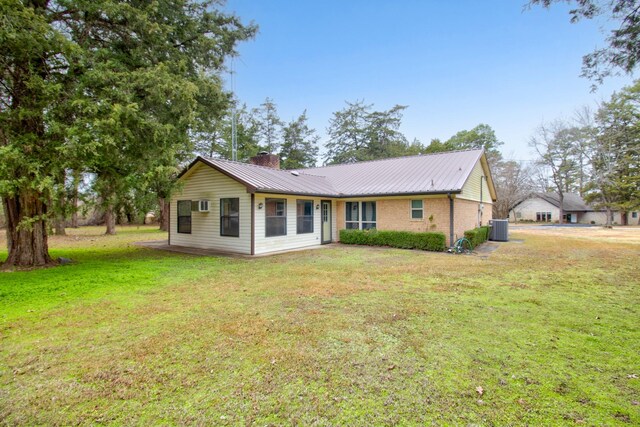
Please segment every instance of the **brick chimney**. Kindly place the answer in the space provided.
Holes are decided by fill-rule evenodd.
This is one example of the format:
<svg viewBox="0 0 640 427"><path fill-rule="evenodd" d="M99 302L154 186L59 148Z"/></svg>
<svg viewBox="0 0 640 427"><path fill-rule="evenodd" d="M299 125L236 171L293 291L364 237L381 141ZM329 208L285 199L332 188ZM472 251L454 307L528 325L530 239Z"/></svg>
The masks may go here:
<svg viewBox="0 0 640 427"><path fill-rule="evenodd" d="M249 161L251 164L268 167L276 169L280 169L280 161L279 156L275 154L271 154L265 151L261 151L255 156L250 158Z"/></svg>

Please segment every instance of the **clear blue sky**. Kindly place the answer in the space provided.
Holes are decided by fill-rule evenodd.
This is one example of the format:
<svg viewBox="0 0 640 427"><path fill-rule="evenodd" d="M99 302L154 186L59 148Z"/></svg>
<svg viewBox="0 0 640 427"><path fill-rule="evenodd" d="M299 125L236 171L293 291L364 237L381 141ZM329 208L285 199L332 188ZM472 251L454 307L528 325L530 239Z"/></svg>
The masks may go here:
<svg viewBox="0 0 640 427"><path fill-rule="evenodd" d="M246 23L253 21L261 27L256 38L239 46L240 57L234 61L236 95L250 107L257 107L267 96L273 99L283 120L291 121L306 109L310 124L326 142L326 128L333 113L343 108L346 101L364 100L380 110L390 108L396 104L407 105L401 129L410 141L416 138L427 144L433 137L445 140L457 132L484 123L490 125L505 144L502 149L504 156L515 159L534 158L527 143L535 128L543 121L570 117L579 106L608 99L612 92L632 82L631 77L611 78L594 93L590 92L590 82L580 77L582 55L604 44L603 26L611 25L605 21L585 21L570 25L567 5L559 4L548 10L537 7L523 11L524 0L395 1L359 0L228 0L225 10L235 12Z"/></svg>

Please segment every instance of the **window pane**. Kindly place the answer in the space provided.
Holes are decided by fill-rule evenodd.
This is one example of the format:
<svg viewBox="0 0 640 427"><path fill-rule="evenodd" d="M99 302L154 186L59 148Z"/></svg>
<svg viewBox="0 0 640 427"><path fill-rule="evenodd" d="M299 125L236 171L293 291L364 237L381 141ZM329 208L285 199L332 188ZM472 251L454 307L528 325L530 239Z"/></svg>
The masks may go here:
<svg viewBox="0 0 640 427"><path fill-rule="evenodd" d="M374 202L362 202L362 221L376 221L376 203Z"/></svg>
<svg viewBox="0 0 640 427"><path fill-rule="evenodd" d="M223 236L239 237L239 198L225 198L221 200L221 209L220 234Z"/></svg>
<svg viewBox="0 0 640 427"><path fill-rule="evenodd" d="M421 210L417 210L413 209L411 213L412 219L422 219L423 217L423 211Z"/></svg>
<svg viewBox="0 0 640 427"><path fill-rule="evenodd" d="M413 209L422 209L423 207L423 201L421 200L412 200L411 203Z"/></svg>
<svg viewBox="0 0 640 427"><path fill-rule="evenodd" d="M313 233L313 200L297 200L297 234L308 233Z"/></svg>
<svg viewBox="0 0 640 427"><path fill-rule="evenodd" d="M358 223L356 222L347 222L346 224L346 228L349 229L358 229L359 227Z"/></svg>
<svg viewBox="0 0 640 427"><path fill-rule="evenodd" d="M239 198L225 198L221 200L221 214L225 216L231 216L239 214Z"/></svg>
<svg viewBox="0 0 640 427"><path fill-rule="evenodd" d="M191 233L191 209L192 201L188 200L178 201L177 208L177 233Z"/></svg>
<svg viewBox="0 0 640 427"><path fill-rule="evenodd" d="M178 201L177 210L178 208L178 216L190 216L191 214L191 201L189 200L181 200L183 201Z"/></svg>
<svg viewBox="0 0 640 427"><path fill-rule="evenodd" d="M357 221L359 220L359 216L358 207L359 203L357 202L346 202L346 221Z"/></svg>
<svg viewBox="0 0 640 427"><path fill-rule="evenodd" d="M265 199L266 211L265 213L266 219L265 227L266 231L265 233L267 237L274 236L286 235L286 199Z"/></svg>
<svg viewBox="0 0 640 427"><path fill-rule="evenodd" d="M366 222L368 223L363 222L362 225L362 229L364 230L368 229L372 229L376 228L376 223L374 222Z"/></svg>
<svg viewBox="0 0 640 427"><path fill-rule="evenodd" d="M191 233L191 217L184 216L180 216L179 218L178 216L178 233Z"/></svg>
<svg viewBox="0 0 640 427"><path fill-rule="evenodd" d="M286 235L286 217L281 217L276 216L272 217L266 217L266 237Z"/></svg>

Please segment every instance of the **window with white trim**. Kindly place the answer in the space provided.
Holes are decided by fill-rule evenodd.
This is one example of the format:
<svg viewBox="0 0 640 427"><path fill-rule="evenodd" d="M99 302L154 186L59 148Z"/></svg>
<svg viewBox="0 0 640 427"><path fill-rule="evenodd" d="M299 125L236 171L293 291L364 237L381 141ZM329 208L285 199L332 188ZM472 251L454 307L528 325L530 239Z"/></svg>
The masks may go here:
<svg viewBox="0 0 640 427"><path fill-rule="evenodd" d="M424 201L422 200L411 200L411 219L415 220L419 220L424 218Z"/></svg>
<svg viewBox="0 0 640 427"><path fill-rule="evenodd" d="M345 202L345 227L348 229L372 229L376 228L377 215L376 212L376 202Z"/></svg>

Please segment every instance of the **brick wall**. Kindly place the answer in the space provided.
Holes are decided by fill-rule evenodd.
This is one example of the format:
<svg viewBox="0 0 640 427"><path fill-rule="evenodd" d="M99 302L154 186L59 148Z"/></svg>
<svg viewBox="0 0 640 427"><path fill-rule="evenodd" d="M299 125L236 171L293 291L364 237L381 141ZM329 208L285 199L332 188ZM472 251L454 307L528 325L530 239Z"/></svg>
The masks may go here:
<svg viewBox="0 0 640 427"><path fill-rule="evenodd" d="M422 232L428 231L444 233L449 246L449 213L449 200L446 196L441 198L425 198L423 204L424 208L423 219L417 220L411 218L411 199L384 199L376 201L377 219L377 229L382 230L407 231ZM454 239L462 237L465 231L477 227L478 219L478 202L459 199L454 199ZM337 201L337 226L340 231L345 228L345 201ZM485 203L482 219L483 226L492 218L492 204Z"/></svg>
<svg viewBox="0 0 640 427"><path fill-rule="evenodd" d="M478 202L459 199L455 199L454 208L454 238L458 238L463 237L464 231L479 227L478 220ZM485 203L482 215L482 225L487 225L492 218L492 204Z"/></svg>
<svg viewBox="0 0 640 427"><path fill-rule="evenodd" d="M346 228L345 225L345 202L343 201L337 201L336 204L336 213L337 217L336 220L337 228L338 232ZM339 233L338 235L338 241L339 239Z"/></svg>
<svg viewBox="0 0 640 427"><path fill-rule="evenodd" d="M423 213L423 219L417 220L411 218L411 199L395 200L379 200L377 203L377 227L381 230L409 231L420 232L432 231L433 232L444 232L448 237L449 231L449 198L428 199L423 199L424 212ZM432 221L428 220L432 216Z"/></svg>

